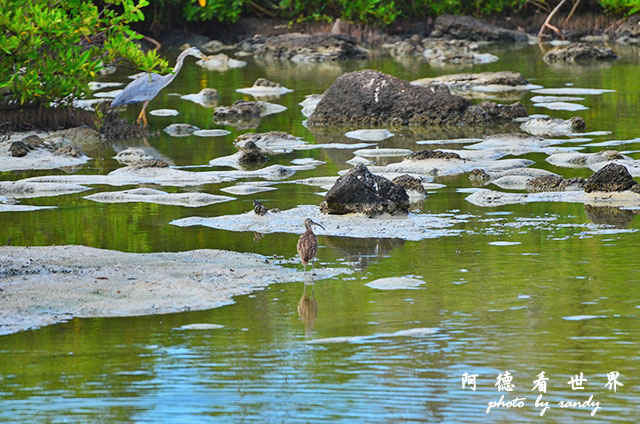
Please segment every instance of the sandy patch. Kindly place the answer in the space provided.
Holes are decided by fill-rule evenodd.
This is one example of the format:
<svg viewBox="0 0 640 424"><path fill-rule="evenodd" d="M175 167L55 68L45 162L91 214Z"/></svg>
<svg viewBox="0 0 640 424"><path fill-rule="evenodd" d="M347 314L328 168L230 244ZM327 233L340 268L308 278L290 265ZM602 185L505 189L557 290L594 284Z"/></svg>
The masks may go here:
<svg viewBox="0 0 640 424"><path fill-rule="evenodd" d="M262 255L215 250L199 250L175 253L135 254L80 246L16 247L0 247L0 334L8 334L65 321L75 317L107 317L149 315L194 310L203 310L233 303L232 297L250 293L273 283L303 281L303 274L299 269L286 268L273 264ZM349 271L345 269L315 267L316 279L326 279Z"/></svg>
<svg viewBox="0 0 640 424"><path fill-rule="evenodd" d="M24 182L40 182L86 184L105 184L115 186L129 185L146 183L167 186L186 186L235 181L240 178L264 178L270 180L281 180L294 174L299 168L295 166L290 167L279 165L271 165L271 166L252 171L237 170L196 172L186 171L173 168L155 168L151 167L141 168L134 166L129 166L117 169L106 175L57 175L33 177L19 181Z"/></svg>
<svg viewBox="0 0 640 424"><path fill-rule="evenodd" d="M465 199L475 205L485 207L493 207L514 204L523 204L537 202L556 202L581 203L596 206L629 207L640 207L640 195L631 191L613 192L596 192L586 193L582 191L549 192L529 193L509 193L483 189L474 192Z"/></svg>
<svg viewBox="0 0 640 424"><path fill-rule="evenodd" d="M393 277L377 279L370 282L364 285L372 288L380 290L392 290L415 289L426 283L422 280L405 276L403 277Z"/></svg>
<svg viewBox="0 0 640 424"><path fill-rule="evenodd" d="M139 188L129 190L110 192L102 192L83 197L92 201L104 203L121 203L138 202L189 207L198 207L235 200L233 197L194 192L188 193L169 193L159 190L148 188Z"/></svg>
<svg viewBox="0 0 640 424"><path fill-rule="evenodd" d="M24 157L12 157L9 152L9 147L12 142L26 137L29 133L23 133L20 137L12 138L8 141L0 144L0 172L23 170L38 170L53 169L81 165L86 163L91 159L87 156L83 155L77 158L65 155L55 155L50 151L46 149L35 149L31 151ZM43 133L35 133L39 135L43 135Z"/></svg>
<svg viewBox="0 0 640 424"><path fill-rule="evenodd" d="M33 183L18 181L6 181L4 182L0 182L0 195L4 195L16 198L26 198L47 197L70 194L89 190L91 188L76 184L40 183Z"/></svg>
<svg viewBox="0 0 640 424"><path fill-rule="evenodd" d="M326 215L320 212L319 206L309 205L304 205L276 213L270 212L262 216L257 215L252 211L236 215L227 215L209 218L194 216L171 221L170 224L183 227L194 226L203 226L232 231L258 232L264 234L277 232L299 234L304 231L303 223L305 218L310 218L324 226L325 230L320 229L315 233L319 236L332 236L362 238L396 238L408 240L418 240L448 236L455 236L460 234L465 230L452 228L456 225L468 222L469 215L459 215L451 213L437 214L416 214L410 213L405 216L383 216L372 218L357 214L335 215Z"/></svg>

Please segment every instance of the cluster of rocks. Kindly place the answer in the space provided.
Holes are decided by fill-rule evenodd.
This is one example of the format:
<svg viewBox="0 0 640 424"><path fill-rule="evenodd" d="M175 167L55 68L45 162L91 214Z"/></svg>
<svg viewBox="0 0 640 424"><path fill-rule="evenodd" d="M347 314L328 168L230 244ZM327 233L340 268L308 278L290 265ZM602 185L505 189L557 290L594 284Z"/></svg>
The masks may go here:
<svg viewBox="0 0 640 424"><path fill-rule="evenodd" d="M528 42L529 37L525 32L511 30L492 25L482 20L468 16L452 15L443 15L436 18L431 36L448 39L462 39L474 41L505 42Z"/></svg>
<svg viewBox="0 0 640 424"><path fill-rule="evenodd" d="M255 37L244 41L239 44L240 50L254 55L254 57L266 60L273 60L290 61L296 63L306 63L368 58L368 51L357 44L355 38L341 34L329 34L325 33L313 34L290 33L271 37Z"/></svg>
<svg viewBox="0 0 640 424"><path fill-rule="evenodd" d="M498 123L510 122L515 118L527 116L526 108L518 103L511 105L504 105L488 102L484 102L474 105L465 98L451 94L445 86L419 86L377 71L366 70L342 74L326 91L306 123L310 126L356 126L362 128L371 127L412 125L433 126L490 125Z"/></svg>
<svg viewBox="0 0 640 424"><path fill-rule="evenodd" d="M587 179L578 177L567 179L558 176L550 175L541 176L527 181L527 190L533 192L574 191L583 190L587 193L598 192L620 192L630 190L640 194L640 185L634 180L625 166L614 163L609 163L593 174Z"/></svg>
<svg viewBox="0 0 640 424"><path fill-rule="evenodd" d="M83 153L75 143L81 141L78 137L79 134L89 134L89 138L94 137L100 140L100 136L96 131L89 128L75 128L65 131L54 133L44 138L34 134L23 138L23 139L11 142L8 148L9 155L13 157L24 157L36 150L45 150L50 152L56 156L66 156L76 158L82 157Z"/></svg>
<svg viewBox="0 0 640 424"><path fill-rule="evenodd" d="M610 48L587 43L573 43L556 47L548 52L543 56L543 60L548 63L567 63L586 64L594 62L609 62L614 61L620 57Z"/></svg>

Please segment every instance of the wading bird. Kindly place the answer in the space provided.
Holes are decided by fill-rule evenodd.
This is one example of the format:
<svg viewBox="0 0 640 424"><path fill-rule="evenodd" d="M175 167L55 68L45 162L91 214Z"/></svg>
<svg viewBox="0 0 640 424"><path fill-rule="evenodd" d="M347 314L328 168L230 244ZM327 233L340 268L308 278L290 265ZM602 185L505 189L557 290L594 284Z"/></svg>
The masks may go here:
<svg viewBox="0 0 640 424"><path fill-rule="evenodd" d="M326 231L322 225L315 222L308 218L304 222L306 230L300 237L297 244L297 250L301 260L305 273L307 264L310 262L312 263L312 270L313 268L313 263L312 261L316 254L318 249L318 244L316 236L313 232L311 226L315 225L320 227Z"/></svg>
<svg viewBox="0 0 640 424"><path fill-rule="evenodd" d="M208 58L195 47L190 47L182 52L178 57L173 71L166 75L162 75L155 73L149 73L142 76L129 83L117 97L111 102L111 107L116 107L133 103L138 103L143 102L142 109L136 121L138 125L142 119L144 126L147 126L147 122L145 109L149 102L165 87L172 82L182 67L184 59L190 55L207 60Z"/></svg>

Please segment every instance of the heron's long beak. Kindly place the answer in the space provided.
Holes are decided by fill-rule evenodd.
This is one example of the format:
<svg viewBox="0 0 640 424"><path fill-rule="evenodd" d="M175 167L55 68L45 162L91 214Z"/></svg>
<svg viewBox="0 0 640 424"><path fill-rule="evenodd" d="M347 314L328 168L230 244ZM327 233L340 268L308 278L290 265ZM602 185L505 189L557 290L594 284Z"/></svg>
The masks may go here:
<svg viewBox="0 0 640 424"><path fill-rule="evenodd" d="M327 230L320 224L313 221L311 221L311 224L314 225L321 227L325 232Z"/></svg>

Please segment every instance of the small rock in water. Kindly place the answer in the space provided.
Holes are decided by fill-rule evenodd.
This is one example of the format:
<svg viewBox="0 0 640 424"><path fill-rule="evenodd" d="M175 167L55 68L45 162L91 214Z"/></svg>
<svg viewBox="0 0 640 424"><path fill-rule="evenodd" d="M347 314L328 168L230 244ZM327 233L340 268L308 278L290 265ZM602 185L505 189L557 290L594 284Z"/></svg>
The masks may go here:
<svg viewBox="0 0 640 424"><path fill-rule="evenodd" d="M231 58L227 55L223 53L218 54L209 56L207 60L201 59L196 62L197 65L207 70L217 71L222 72L232 69L246 66L247 62L242 61Z"/></svg>
<svg viewBox="0 0 640 424"><path fill-rule="evenodd" d="M201 137L218 137L227 135L231 133L230 131L221 129L211 129L207 130L203 129L201 130L197 130L193 132L193 136L194 135Z"/></svg>
<svg viewBox="0 0 640 424"><path fill-rule="evenodd" d="M175 116L179 115L179 111L172 109L156 109L158 110L153 110L149 112L150 115L157 116Z"/></svg>
<svg viewBox="0 0 640 424"><path fill-rule="evenodd" d="M394 136L395 134L386 129L363 129L361 130L350 131L344 134L347 137L365 141L381 141Z"/></svg>
<svg viewBox="0 0 640 424"><path fill-rule="evenodd" d="M377 148L375 149L360 149L355 151L354 154L359 156L370 157L381 157L404 156L412 153L412 151L407 149L383 148Z"/></svg>
<svg viewBox="0 0 640 424"><path fill-rule="evenodd" d="M589 108L585 106L580 104L565 102L541 102L539 103L534 103L533 106L538 107L546 108L552 110L576 111L582 110L586 110Z"/></svg>
<svg viewBox="0 0 640 424"><path fill-rule="evenodd" d="M405 277L392 277L388 278L383 278L372 281L364 285L372 288L380 290L390 290L413 289L417 289L421 285L425 284L425 282L421 280L413 278Z"/></svg>
<svg viewBox="0 0 640 424"><path fill-rule="evenodd" d="M179 123L168 125L163 131L172 136L181 137L190 135L200 129L197 127L189 124Z"/></svg>
<svg viewBox="0 0 640 424"><path fill-rule="evenodd" d="M150 158L151 159L146 158L145 159L141 159L133 163L133 167L134 166L138 168L168 168L170 164L165 161L160 159Z"/></svg>
<svg viewBox="0 0 640 424"><path fill-rule="evenodd" d="M15 141L10 145L9 150L11 156L16 157L23 157L27 155L32 149L33 151L32 147L28 144L22 141Z"/></svg>
<svg viewBox="0 0 640 424"><path fill-rule="evenodd" d="M261 151L253 141L247 140L246 142L241 144L237 146L241 154L238 161L240 166L246 169L255 169L259 167L265 163L268 159Z"/></svg>
<svg viewBox="0 0 640 424"><path fill-rule="evenodd" d="M222 325L217 324L201 323L193 323L195 324L190 324L184 325L178 328L178 330L203 330L220 329L225 327Z"/></svg>
<svg viewBox="0 0 640 424"><path fill-rule="evenodd" d="M62 147L54 151L53 154L57 156L70 156L76 158L82 157L84 155L78 149L73 146L65 146L67 147Z"/></svg>
<svg viewBox="0 0 640 424"><path fill-rule="evenodd" d="M561 177L553 175L546 175L534 178L527 181L526 186L527 190L533 192L565 191L582 190L586 182L583 178L578 177L570 179L565 179Z"/></svg>
<svg viewBox="0 0 640 424"><path fill-rule="evenodd" d="M253 87L236 89L236 91L245 94L253 95L255 97L276 97L294 91L282 86L278 83L273 82L268 80L264 78L259 78L254 82Z"/></svg>
<svg viewBox="0 0 640 424"><path fill-rule="evenodd" d="M567 120L563 120L559 118L552 118L538 118L529 120L521 124L521 129L533 135L543 136L546 135L566 135L576 131L581 131L585 129L586 125L585 120L581 117L573 117Z"/></svg>
<svg viewBox="0 0 640 424"><path fill-rule="evenodd" d="M395 184L403 188L407 192L411 191L415 191L418 193L426 196L427 192L423 185L422 186L422 181L418 178L406 174L394 178L392 181Z"/></svg>
<svg viewBox="0 0 640 424"><path fill-rule="evenodd" d="M407 155L404 159L411 160L416 160L439 159L453 159L462 160L459 154L452 152L445 152L437 150L423 150Z"/></svg>
<svg viewBox="0 0 640 424"><path fill-rule="evenodd" d="M217 89L208 88L204 88L199 92L195 94L190 94L181 96L180 98L186 100L192 101L205 107L214 107L218 104L219 98Z"/></svg>
<svg viewBox="0 0 640 424"><path fill-rule="evenodd" d="M131 147L117 153L114 157L119 163L124 164L129 164L137 162L144 159L152 159L153 157L147 154L144 150L140 148Z"/></svg>

